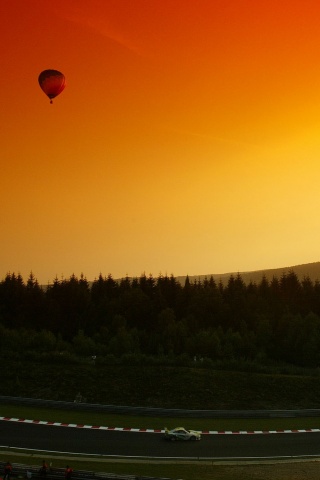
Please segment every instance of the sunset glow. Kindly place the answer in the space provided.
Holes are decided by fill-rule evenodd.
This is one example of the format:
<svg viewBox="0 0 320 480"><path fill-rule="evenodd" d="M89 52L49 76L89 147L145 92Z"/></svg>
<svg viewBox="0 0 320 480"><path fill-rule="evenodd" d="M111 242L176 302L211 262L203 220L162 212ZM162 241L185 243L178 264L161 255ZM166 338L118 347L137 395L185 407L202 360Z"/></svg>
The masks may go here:
<svg viewBox="0 0 320 480"><path fill-rule="evenodd" d="M2 0L0 4L2 72L0 82L1 121L0 144L2 210L0 259L2 279L8 272L20 273L25 279L32 271L41 284L82 272L90 280L109 273L115 278L148 274L198 275L272 268L319 261L320 229L320 2L313 0L58 0L49 3L38 0ZM44 69L57 69L65 74L67 87L51 104L39 87L38 76Z"/></svg>

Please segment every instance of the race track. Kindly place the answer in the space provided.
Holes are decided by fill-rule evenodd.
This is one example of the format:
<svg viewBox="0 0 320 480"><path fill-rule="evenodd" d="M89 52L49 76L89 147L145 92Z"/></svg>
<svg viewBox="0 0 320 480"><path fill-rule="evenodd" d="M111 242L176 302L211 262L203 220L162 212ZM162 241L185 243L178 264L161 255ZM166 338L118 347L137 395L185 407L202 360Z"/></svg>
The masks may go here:
<svg viewBox="0 0 320 480"><path fill-rule="evenodd" d="M164 440L164 435L160 433L148 433L128 431L111 431L95 429L73 428L4 421L0 421L0 429L1 447L32 449L50 452L66 452L103 456L169 458L223 459L258 459L269 458L316 457L320 456L320 432L298 433L230 434L203 435L200 442L168 442Z"/></svg>

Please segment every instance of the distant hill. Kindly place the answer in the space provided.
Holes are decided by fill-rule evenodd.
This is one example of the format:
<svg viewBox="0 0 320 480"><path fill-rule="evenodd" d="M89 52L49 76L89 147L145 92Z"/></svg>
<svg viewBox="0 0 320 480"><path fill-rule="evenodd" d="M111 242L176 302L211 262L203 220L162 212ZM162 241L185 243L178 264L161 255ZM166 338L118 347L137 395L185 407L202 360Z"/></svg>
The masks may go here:
<svg viewBox="0 0 320 480"><path fill-rule="evenodd" d="M198 280L202 281L206 278L208 279L212 276L217 283L221 281L224 285L227 283L231 275L235 276L240 274L243 281L247 284L251 282L259 283L264 275L269 282L273 277L280 278L285 273L292 271L296 274L300 281L307 276L313 281L320 280L320 262L315 262L306 264L278 268L245 272L232 272L220 274L194 275L195 276L188 275L191 282ZM186 276L175 277L183 286L185 282Z"/></svg>
<svg viewBox="0 0 320 480"><path fill-rule="evenodd" d="M218 274L189 275L189 281L194 282L199 280L203 281L206 277L208 280L212 276L217 283L221 281L223 285L226 285L231 275L236 276L240 274L243 280L247 285L251 282L258 284L264 275L269 282L274 277L281 278L282 274L292 271L296 274L300 281L305 277L309 277L311 281L315 282L316 280L320 280L320 262L315 262L306 264L278 268L244 272L233 272ZM184 286L185 283L186 276L174 276L174 278ZM48 289L48 285L41 285L42 290ZM90 288L92 285L93 281L88 281ZM121 278L119 278L114 281L120 282ZM127 277L131 280L132 280L132 277Z"/></svg>

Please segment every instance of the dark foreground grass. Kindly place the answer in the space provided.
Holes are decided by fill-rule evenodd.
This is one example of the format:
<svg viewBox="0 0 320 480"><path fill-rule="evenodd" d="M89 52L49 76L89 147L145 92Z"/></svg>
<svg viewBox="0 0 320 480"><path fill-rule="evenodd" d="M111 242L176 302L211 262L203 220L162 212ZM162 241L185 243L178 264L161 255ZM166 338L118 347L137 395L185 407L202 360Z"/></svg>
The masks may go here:
<svg viewBox="0 0 320 480"><path fill-rule="evenodd" d="M68 401L73 401L79 391L89 403L168 408L206 409L285 409L320 408L320 377L317 372L294 375L279 373L258 373L251 371L227 371L197 366L191 367L180 367L157 365L102 365L89 363L69 364L58 364L6 358L1 357L1 379L5 395Z"/></svg>

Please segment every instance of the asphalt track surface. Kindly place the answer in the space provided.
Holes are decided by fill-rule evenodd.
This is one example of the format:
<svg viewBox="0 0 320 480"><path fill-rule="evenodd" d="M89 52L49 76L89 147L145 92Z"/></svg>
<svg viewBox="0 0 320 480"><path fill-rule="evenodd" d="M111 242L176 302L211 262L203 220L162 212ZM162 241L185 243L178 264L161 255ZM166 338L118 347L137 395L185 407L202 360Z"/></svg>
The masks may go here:
<svg viewBox="0 0 320 480"><path fill-rule="evenodd" d="M215 460L232 459L252 460L259 459L320 457L320 432L296 433L278 433L225 435L202 435L201 441L191 442L171 442L164 440L164 435L160 433L150 433L126 431L113 431L72 428L14 422L0 421L0 429L1 447L18 448L36 450L44 452L57 452L108 457L124 457L170 459L211 459Z"/></svg>

